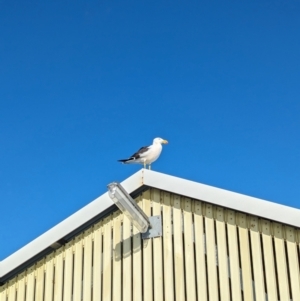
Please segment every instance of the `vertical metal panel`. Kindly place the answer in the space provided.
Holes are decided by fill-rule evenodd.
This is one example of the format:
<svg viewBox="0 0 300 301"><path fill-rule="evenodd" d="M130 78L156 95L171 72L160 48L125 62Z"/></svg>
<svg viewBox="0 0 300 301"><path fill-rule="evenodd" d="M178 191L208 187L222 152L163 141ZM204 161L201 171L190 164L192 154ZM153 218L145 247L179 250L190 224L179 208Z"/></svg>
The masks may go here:
<svg viewBox="0 0 300 301"><path fill-rule="evenodd" d="M174 275L173 258L172 235L172 215L171 217L172 211L171 204L170 193L166 192L162 192L163 202L163 250L164 272L164 299L170 301L174 301Z"/></svg>
<svg viewBox="0 0 300 301"><path fill-rule="evenodd" d="M183 246L182 235L182 231L183 227L182 222L181 201L179 196L175 195L173 201L173 218L174 240L174 261L175 267L174 265L175 271L175 297L176 301L185 301L185 289L184 266Z"/></svg>
<svg viewBox="0 0 300 301"><path fill-rule="evenodd" d="M214 225L213 210L213 206L209 204L206 204L205 209L205 222L206 244L207 264L208 278L208 282L209 296L210 300L219 300L218 288L217 271L216 254L215 233Z"/></svg>
<svg viewBox="0 0 300 301"><path fill-rule="evenodd" d="M72 301L72 297L73 279L73 241L71 241L66 244L65 249L64 271L64 277L63 296L63 301Z"/></svg>
<svg viewBox="0 0 300 301"><path fill-rule="evenodd" d="M268 300L277 300L277 286L276 281L274 261L273 248L272 241L271 226L270 221L266 220L261 220L262 235L263 245L263 250L265 266L265 272L266 282L267 288Z"/></svg>
<svg viewBox="0 0 300 301"><path fill-rule="evenodd" d="M123 252L122 256L123 266L123 279L122 288L123 300L131 300L132 296L132 266L131 249L132 251L131 242L131 223L129 219L125 216L123 219Z"/></svg>
<svg viewBox="0 0 300 301"><path fill-rule="evenodd" d="M220 295L222 301L229 301L230 299L229 283L228 266L228 261L227 250L226 237L225 222L224 209L221 207L217 207L216 210L216 229L218 257L219 273Z"/></svg>
<svg viewBox="0 0 300 301"><path fill-rule="evenodd" d="M16 293L16 279L13 279L9 281L7 290L8 294L8 301L15 301Z"/></svg>
<svg viewBox="0 0 300 301"><path fill-rule="evenodd" d="M300 300L300 282L299 263L299 259L297 249L297 242L296 238L297 234L295 229L289 226L285 226L286 239L287 249L288 264L290 273L290 278L292 295L292 299L295 300Z"/></svg>
<svg viewBox="0 0 300 301"><path fill-rule="evenodd" d="M7 294L6 287L7 289L7 284L2 285L4 286L0 286L0 301L6 301Z"/></svg>
<svg viewBox="0 0 300 301"><path fill-rule="evenodd" d="M132 253L133 259L133 301L138 301L142 300L142 248L141 235L139 231L134 227L133 228L133 255ZM142 208L142 201L140 197L139 197L137 201L138 206Z"/></svg>
<svg viewBox="0 0 300 301"><path fill-rule="evenodd" d="M111 262L112 256L111 252L112 248L111 222L111 218L110 216L104 219L103 244L103 301L107 301L111 300L111 277L112 267Z"/></svg>
<svg viewBox="0 0 300 301"><path fill-rule="evenodd" d="M63 276L64 270L64 262L63 258L64 256L64 252L65 248L63 246L55 251L55 257L54 261L55 265L54 287L54 301L62 301L63 291L63 286L64 274Z"/></svg>
<svg viewBox="0 0 300 301"><path fill-rule="evenodd" d="M143 300L146 301L152 301L153 299L153 277L152 270L152 239L147 239L143 240L143 280L144 278L143 285ZM147 216L151 216L150 190L143 193L143 209L145 213Z"/></svg>
<svg viewBox="0 0 300 301"><path fill-rule="evenodd" d="M240 272L239 261L238 246L237 231L236 220L236 216L235 211L231 210L227 210L227 231L228 239L229 257L230 273L231 283L231 287L232 301L241 301L242 299L241 293Z"/></svg>
<svg viewBox="0 0 300 301"><path fill-rule="evenodd" d="M53 274L54 269L53 258L53 253L49 255L48 255L45 260L45 290L44 294L45 298L44 301L53 301L53 285L54 281Z"/></svg>
<svg viewBox="0 0 300 301"><path fill-rule="evenodd" d="M286 261L285 246L282 225L277 223L273 223L272 225L273 229L274 237L275 250L277 270L278 279L279 291L280 296L279 297L280 300L289 300L290 296L289 295L289 290L288 277Z"/></svg>
<svg viewBox="0 0 300 301"><path fill-rule="evenodd" d="M26 301L34 301L35 285L35 266L31 266L27 271L27 282L26 297Z"/></svg>
<svg viewBox="0 0 300 301"><path fill-rule="evenodd" d="M196 300L195 265L194 249L193 236L193 232L192 209L192 203L191 199L185 198L181 201L183 201L183 207L184 229L184 250L185 264L186 286L186 296L187 300L191 301Z"/></svg>
<svg viewBox="0 0 300 301"><path fill-rule="evenodd" d="M44 264L44 260L42 260L37 263L35 268L36 272L36 283L35 296L35 300L43 300L44 284L44 268L45 270Z"/></svg>
<svg viewBox="0 0 300 301"><path fill-rule="evenodd" d="M73 285L73 300L78 301L76 300L81 300L82 288L82 269L83 249L83 245L82 247L83 239L83 235L81 234L75 238L74 249L74 264Z"/></svg>
<svg viewBox="0 0 300 301"><path fill-rule="evenodd" d="M259 230L259 225L258 218L256 217L252 217L249 219L250 229L251 249L252 253L253 269L254 280L255 290L255 296L257 301L260 300L264 300L266 296L264 281L263 263L262 258L262 249Z"/></svg>
<svg viewBox="0 0 300 301"><path fill-rule="evenodd" d="M239 228L238 226L240 246L241 267L242 271L242 278L244 297L245 300L250 301L254 300L253 289L251 269L251 262L250 253L249 238L248 233L247 218L246 214L238 213L237 219Z"/></svg>
<svg viewBox="0 0 300 301"><path fill-rule="evenodd" d="M120 212L115 212L113 215L113 285L113 293L112 300L117 301L121 300L122 289L122 285L121 282L122 276L121 272L122 272L121 266L122 264L121 243L121 216Z"/></svg>
<svg viewBox="0 0 300 301"><path fill-rule="evenodd" d="M90 301L91 299L92 277L92 237L93 233L91 228L84 232L84 258L83 285L83 300L85 300Z"/></svg>
<svg viewBox="0 0 300 301"><path fill-rule="evenodd" d="M94 240L93 261L93 296L92 300L98 301L102 300L101 295L102 297L102 221L101 221L94 225Z"/></svg>
<svg viewBox="0 0 300 301"><path fill-rule="evenodd" d="M205 240L203 225L203 220L202 203L198 201L195 201L194 210L194 218L195 240L196 263L197 286L198 296L198 301L208 301L207 288L206 265L205 262L205 251L204 238Z"/></svg>
<svg viewBox="0 0 300 301"><path fill-rule="evenodd" d="M24 301L25 299L25 285L26 277L25 272L23 272L17 276L17 301ZM1 288L0 291L1 293ZM0 299L1 301L1 297Z"/></svg>
<svg viewBox="0 0 300 301"><path fill-rule="evenodd" d="M162 265L163 267L162 245L162 237L155 237L157 238L153 238L153 263L154 291L154 300L163 300L163 270ZM151 194L151 198L153 203L153 215L161 215L161 204L160 191L156 189L153 189Z"/></svg>

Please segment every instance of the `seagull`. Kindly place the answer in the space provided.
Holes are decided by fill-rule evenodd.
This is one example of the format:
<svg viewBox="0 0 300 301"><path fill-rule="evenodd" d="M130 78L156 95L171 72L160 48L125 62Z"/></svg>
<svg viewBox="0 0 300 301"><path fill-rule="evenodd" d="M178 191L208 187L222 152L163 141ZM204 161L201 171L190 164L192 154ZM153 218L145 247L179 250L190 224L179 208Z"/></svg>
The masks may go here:
<svg viewBox="0 0 300 301"><path fill-rule="evenodd" d="M135 153L130 157L127 159L122 159L117 161L124 163L122 164L143 164L145 169L146 168L148 163L149 169L151 169L151 163L152 163L157 160L161 153L162 149L162 144L166 144L169 142L168 141L161 138L155 138L152 145L148 146L142 147Z"/></svg>

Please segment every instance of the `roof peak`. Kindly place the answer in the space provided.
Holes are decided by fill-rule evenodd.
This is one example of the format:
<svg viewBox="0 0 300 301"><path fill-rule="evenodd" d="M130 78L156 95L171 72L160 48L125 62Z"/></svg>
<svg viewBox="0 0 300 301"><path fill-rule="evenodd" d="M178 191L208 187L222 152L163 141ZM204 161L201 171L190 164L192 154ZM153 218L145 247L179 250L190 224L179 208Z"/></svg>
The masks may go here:
<svg viewBox="0 0 300 301"><path fill-rule="evenodd" d="M300 228L300 210L275 203L233 192L184 179L150 170L142 169L125 179L121 184L128 193L134 195L147 187L155 188L209 203L249 214L290 225L296 227ZM0 281L7 277L23 266L33 262L38 256L42 256L48 253L55 248L55 245L67 240L93 223L115 209L114 205L107 193L105 193L94 200L23 247L0 262Z"/></svg>

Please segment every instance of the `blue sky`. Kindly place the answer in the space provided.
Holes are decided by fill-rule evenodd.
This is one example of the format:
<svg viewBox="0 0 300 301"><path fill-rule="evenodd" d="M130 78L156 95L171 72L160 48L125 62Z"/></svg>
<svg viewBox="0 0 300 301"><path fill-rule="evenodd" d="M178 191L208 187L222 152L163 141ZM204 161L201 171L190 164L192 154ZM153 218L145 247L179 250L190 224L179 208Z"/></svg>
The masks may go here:
<svg viewBox="0 0 300 301"><path fill-rule="evenodd" d="M0 241L0 256L1 260L105 192L107 183L115 180L122 181L141 167L120 165L116 160L130 155L141 146L150 144L155 136L170 140L158 161L152 165L154 170L299 208L300 204L300 156L299 152L300 112L300 1L294 1L132 1L9 1L1 0L0 5L0 160L1 226Z"/></svg>

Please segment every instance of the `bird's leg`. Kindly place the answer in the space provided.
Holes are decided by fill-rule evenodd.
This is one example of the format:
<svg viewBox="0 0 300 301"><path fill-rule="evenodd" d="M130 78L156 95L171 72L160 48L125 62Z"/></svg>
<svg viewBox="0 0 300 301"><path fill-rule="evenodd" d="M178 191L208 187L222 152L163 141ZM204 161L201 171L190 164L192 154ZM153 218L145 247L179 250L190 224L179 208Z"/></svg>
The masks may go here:
<svg viewBox="0 0 300 301"><path fill-rule="evenodd" d="M149 169L150 171L151 169L151 165L150 163L148 167Z"/></svg>
<svg viewBox="0 0 300 301"><path fill-rule="evenodd" d="M144 169L146 169L146 162L144 160Z"/></svg>

